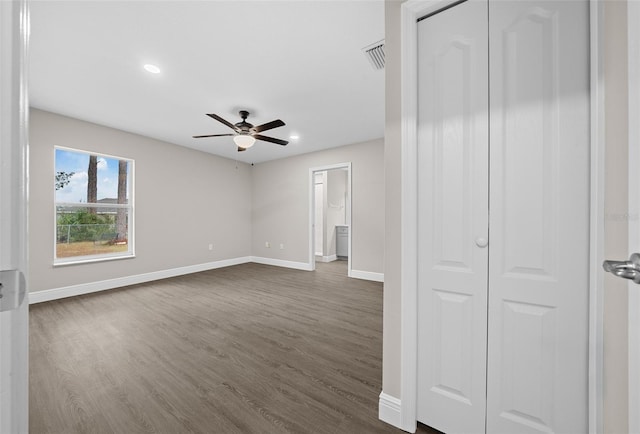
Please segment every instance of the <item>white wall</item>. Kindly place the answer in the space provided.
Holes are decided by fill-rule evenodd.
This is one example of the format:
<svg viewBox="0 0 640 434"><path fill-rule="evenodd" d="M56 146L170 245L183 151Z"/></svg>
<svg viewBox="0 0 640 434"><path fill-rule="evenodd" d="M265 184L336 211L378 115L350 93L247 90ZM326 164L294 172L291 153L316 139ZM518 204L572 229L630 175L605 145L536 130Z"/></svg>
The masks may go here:
<svg viewBox="0 0 640 434"><path fill-rule="evenodd" d="M297 262L308 262L309 168L343 162L352 162L353 186L352 212L353 226L352 270L381 273L384 254L384 200L379 193L383 187L383 143L381 139L252 166L138 135L32 108L30 130L30 258L31 292L70 287L222 261L255 256ZM55 218L54 213L54 145L134 159L135 163L135 258L111 261L53 267ZM270 250L264 247L265 240L272 242Z"/></svg>
<svg viewBox="0 0 640 434"><path fill-rule="evenodd" d="M385 245L383 319L383 389L385 393L400 399L401 383L401 360L400 356L401 328L401 185L401 55L401 47L400 40L401 36L400 15L402 0L385 0L385 112L384 175L385 179L384 194L386 203L385 216Z"/></svg>
<svg viewBox="0 0 640 434"><path fill-rule="evenodd" d="M339 163L352 162L352 270L383 273L384 243L384 216L385 204L383 194L383 139L370 141L258 164L253 167L253 233L252 254L258 257L302 263L307 263L309 259L309 169ZM271 243L271 248L265 248L265 242ZM284 244L285 249L279 249L279 244Z"/></svg>
<svg viewBox="0 0 640 434"><path fill-rule="evenodd" d="M39 110L32 108L30 127L30 246L31 292L148 273L251 255L251 169L249 165L137 135ZM96 263L53 267L54 217L54 149L56 145L135 159L135 258ZM207 247L211 242L215 246L211 252Z"/></svg>

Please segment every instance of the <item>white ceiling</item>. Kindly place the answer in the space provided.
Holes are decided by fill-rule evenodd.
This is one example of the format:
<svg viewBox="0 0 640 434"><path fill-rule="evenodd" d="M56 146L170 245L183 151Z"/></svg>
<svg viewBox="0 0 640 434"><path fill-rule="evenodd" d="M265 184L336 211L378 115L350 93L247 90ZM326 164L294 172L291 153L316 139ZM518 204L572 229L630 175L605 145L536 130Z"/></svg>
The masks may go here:
<svg viewBox="0 0 640 434"><path fill-rule="evenodd" d="M256 163L382 137L384 133L384 70L374 70L361 49L384 38L384 4L383 0L199 1L31 1L31 28L29 89L31 106L250 163ZM245 152L238 153L230 137L192 139L192 135L230 133L230 128L204 115L213 112L233 123L240 122L238 111L242 109L250 111L249 123L257 125L279 118L287 125L267 132L263 135L289 140L289 135L296 134L301 138L285 147L261 141ZM147 62L159 66L163 72L154 76L142 68Z"/></svg>

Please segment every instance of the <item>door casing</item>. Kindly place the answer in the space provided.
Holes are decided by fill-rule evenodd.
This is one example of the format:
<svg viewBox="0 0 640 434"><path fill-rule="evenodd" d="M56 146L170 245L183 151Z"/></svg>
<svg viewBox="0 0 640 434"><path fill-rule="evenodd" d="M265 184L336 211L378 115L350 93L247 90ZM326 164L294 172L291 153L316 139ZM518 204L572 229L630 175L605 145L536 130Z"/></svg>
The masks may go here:
<svg viewBox="0 0 640 434"><path fill-rule="evenodd" d="M402 244L401 283L401 391L399 406L400 417L398 428L414 433L416 429L417 381L417 250L418 214L417 203L418 175L415 163L417 154L417 92L418 88L417 67L417 20L423 16L454 4L460 0L408 0L401 7L401 75L402 79L401 154L402 185L401 190L401 240ZM602 331L603 327L603 288L604 273L602 269L604 238L604 90L602 82L602 39L603 5L599 2L590 2L590 66L591 168L590 192L589 319L589 433L595 433L603 431L603 373L602 369L603 347Z"/></svg>
<svg viewBox="0 0 640 434"><path fill-rule="evenodd" d="M629 127L628 138L629 143L628 168L628 245L629 253L640 252L640 187L640 173L637 169L637 163L640 159L640 126L637 121L640 116L640 30L637 26L640 16L640 3L630 0L627 4L627 38L628 60L628 123ZM628 343L629 349L628 372L629 381L628 400L628 430L631 434L640 432L640 414L637 410L640 406L640 373L637 368L640 363L640 287L632 281L628 281Z"/></svg>

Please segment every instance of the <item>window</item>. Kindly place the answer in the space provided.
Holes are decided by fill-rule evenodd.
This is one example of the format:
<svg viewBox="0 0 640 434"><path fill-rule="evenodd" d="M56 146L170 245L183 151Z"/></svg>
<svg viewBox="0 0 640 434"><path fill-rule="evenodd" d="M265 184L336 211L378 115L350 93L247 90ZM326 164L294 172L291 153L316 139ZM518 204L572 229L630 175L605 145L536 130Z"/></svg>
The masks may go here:
<svg viewBox="0 0 640 434"><path fill-rule="evenodd" d="M55 215L56 223L54 265L130 257L134 257L133 244L133 160L59 147L55 147Z"/></svg>

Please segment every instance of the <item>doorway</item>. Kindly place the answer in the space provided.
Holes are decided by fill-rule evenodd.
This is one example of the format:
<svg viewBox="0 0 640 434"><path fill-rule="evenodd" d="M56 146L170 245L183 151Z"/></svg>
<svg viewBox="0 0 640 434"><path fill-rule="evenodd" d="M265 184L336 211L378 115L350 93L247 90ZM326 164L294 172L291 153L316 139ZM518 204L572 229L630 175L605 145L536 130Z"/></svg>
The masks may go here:
<svg viewBox="0 0 640 434"><path fill-rule="evenodd" d="M309 241L309 260L312 270L316 270L316 262L329 263L336 261L346 261L347 276L351 277L351 234L352 230L351 223L351 162L311 168L309 177L310 189Z"/></svg>

